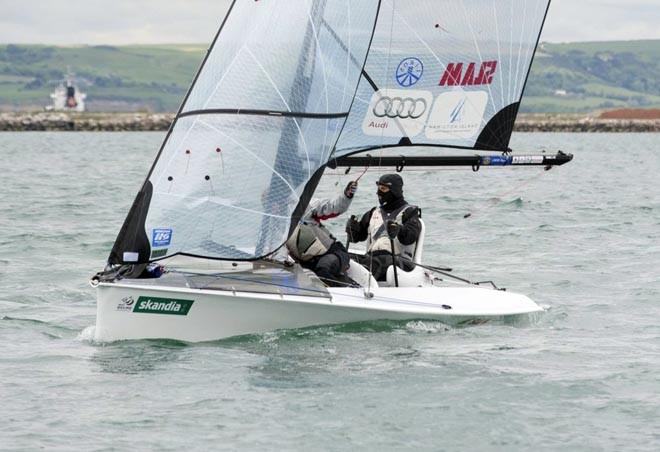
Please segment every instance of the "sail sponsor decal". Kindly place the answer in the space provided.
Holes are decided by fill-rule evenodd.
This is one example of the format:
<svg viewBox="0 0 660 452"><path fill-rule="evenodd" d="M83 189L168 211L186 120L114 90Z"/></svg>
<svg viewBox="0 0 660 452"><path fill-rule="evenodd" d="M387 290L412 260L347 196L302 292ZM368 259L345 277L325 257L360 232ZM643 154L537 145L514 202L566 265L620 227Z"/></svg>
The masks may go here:
<svg viewBox="0 0 660 452"><path fill-rule="evenodd" d="M156 247L169 246L171 243L172 233L172 229L154 228L152 231L152 246Z"/></svg>
<svg viewBox="0 0 660 452"><path fill-rule="evenodd" d="M126 262L137 262L139 259L139 252L131 251L124 251L122 255L123 261Z"/></svg>
<svg viewBox="0 0 660 452"><path fill-rule="evenodd" d="M435 140L467 139L471 138L481 130L485 110L488 99L488 93L484 91L451 91L439 95L436 99L429 117L425 132L427 138Z"/></svg>
<svg viewBox="0 0 660 452"><path fill-rule="evenodd" d="M161 314L178 315L186 316L195 300L151 297L140 296L135 304L133 311L135 313Z"/></svg>
<svg viewBox="0 0 660 452"><path fill-rule="evenodd" d="M152 251L151 256L152 259L159 258L167 255L168 248L163 248L165 249L156 250Z"/></svg>
<svg viewBox="0 0 660 452"><path fill-rule="evenodd" d="M438 85L441 86L468 86L489 85L492 83L496 70L498 64L497 60L492 60L479 63L473 62L466 63L462 62L454 62L448 63Z"/></svg>
<svg viewBox="0 0 660 452"><path fill-rule="evenodd" d="M409 57L402 60L397 67L395 75L396 80L399 85L405 88L415 85L421 78L424 71L424 67L422 62L419 58L413 57Z"/></svg>
<svg viewBox="0 0 660 452"><path fill-rule="evenodd" d="M126 297L122 298L121 302L117 305L116 310L119 311L130 311L133 309L135 302L134 298L131 296Z"/></svg>
<svg viewBox="0 0 660 452"><path fill-rule="evenodd" d="M370 136L413 137L419 134L423 129L433 101L432 93L428 91L414 90L384 89L378 91L373 94L362 125L362 129L365 134Z"/></svg>

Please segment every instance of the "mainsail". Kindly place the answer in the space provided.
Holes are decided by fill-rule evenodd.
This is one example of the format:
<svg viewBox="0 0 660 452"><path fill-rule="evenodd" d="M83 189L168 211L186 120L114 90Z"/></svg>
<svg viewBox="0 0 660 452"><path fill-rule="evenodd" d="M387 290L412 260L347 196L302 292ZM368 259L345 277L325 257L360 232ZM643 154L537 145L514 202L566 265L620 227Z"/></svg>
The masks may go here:
<svg viewBox="0 0 660 452"><path fill-rule="evenodd" d="M388 0L381 5L378 23L356 99L337 147L337 157L351 151L400 145L435 146L501 151L506 151L528 74L549 4L548 0L474 0L409 2Z"/></svg>
<svg viewBox="0 0 660 452"><path fill-rule="evenodd" d="M285 242L290 229L304 209L325 165L332 159L369 149L416 145L493 150L506 150L549 0L398 1L394 0L289 0L285 2L236 0L232 5L128 215L109 258L110 264L143 263L178 254L235 260L253 260L272 254Z"/></svg>

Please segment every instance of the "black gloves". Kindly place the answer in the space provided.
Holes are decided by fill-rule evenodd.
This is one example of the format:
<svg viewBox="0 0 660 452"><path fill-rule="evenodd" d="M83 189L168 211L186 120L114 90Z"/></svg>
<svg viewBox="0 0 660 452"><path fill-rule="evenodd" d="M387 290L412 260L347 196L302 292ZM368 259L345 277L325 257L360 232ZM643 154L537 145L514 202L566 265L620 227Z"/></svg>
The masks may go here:
<svg viewBox="0 0 660 452"><path fill-rule="evenodd" d="M347 185L344 192L345 196L349 198L350 199L352 199L357 190L358 184L356 181L350 181Z"/></svg>
<svg viewBox="0 0 660 452"><path fill-rule="evenodd" d="M398 234L401 230L402 226L399 224L391 220L390 219L387 223L387 233L389 238L393 240L393 239L397 238Z"/></svg>
<svg viewBox="0 0 660 452"><path fill-rule="evenodd" d="M358 241L353 238L359 236L360 230L360 223L355 215L351 215L347 222L345 230L348 236L349 242L356 243Z"/></svg>

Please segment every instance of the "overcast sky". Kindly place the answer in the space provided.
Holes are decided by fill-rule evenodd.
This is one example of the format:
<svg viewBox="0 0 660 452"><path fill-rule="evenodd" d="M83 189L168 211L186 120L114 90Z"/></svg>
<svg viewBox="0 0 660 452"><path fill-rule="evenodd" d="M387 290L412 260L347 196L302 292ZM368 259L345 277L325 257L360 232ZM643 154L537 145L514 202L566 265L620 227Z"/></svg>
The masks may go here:
<svg viewBox="0 0 660 452"><path fill-rule="evenodd" d="M210 43L229 5L231 0L8 0L0 0L0 43L89 44L99 44ZM542 37L542 41L559 42L641 39L660 39L660 0L553 0Z"/></svg>

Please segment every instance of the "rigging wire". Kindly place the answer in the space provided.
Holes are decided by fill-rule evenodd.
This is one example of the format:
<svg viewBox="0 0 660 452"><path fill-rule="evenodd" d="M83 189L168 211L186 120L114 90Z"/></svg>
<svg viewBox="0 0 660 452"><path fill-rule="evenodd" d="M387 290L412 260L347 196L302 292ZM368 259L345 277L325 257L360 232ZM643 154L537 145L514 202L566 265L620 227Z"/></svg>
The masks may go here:
<svg viewBox="0 0 660 452"><path fill-rule="evenodd" d="M496 196L484 206L469 209L464 215L463 218L466 219L470 217L475 213L483 212L503 202L502 198L510 194L519 190L533 182L539 179L546 173L549 168L545 168L539 173L534 175L528 179L524 180L523 182Z"/></svg>
<svg viewBox="0 0 660 452"><path fill-rule="evenodd" d="M396 0L392 0L392 9L390 25L389 42L387 55L386 74L390 74L391 54L393 38L396 4ZM381 136L380 138L381 144L378 155L379 160L378 171L378 176L380 179L381 173L381 167L384 139L384 129L381 129ZM373 253L369 253L369 263L368 269L371 274L373 266ZM371 294L371 278L368 279L367 289L364 296L368 297L367 294ZM385 86L385 90L389 90L389 77L386 77ZM373 239L370 235L367 243L372 243ZM365 173L369 168L368 166Z"/></svg>

